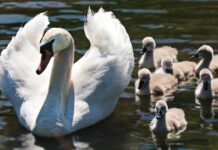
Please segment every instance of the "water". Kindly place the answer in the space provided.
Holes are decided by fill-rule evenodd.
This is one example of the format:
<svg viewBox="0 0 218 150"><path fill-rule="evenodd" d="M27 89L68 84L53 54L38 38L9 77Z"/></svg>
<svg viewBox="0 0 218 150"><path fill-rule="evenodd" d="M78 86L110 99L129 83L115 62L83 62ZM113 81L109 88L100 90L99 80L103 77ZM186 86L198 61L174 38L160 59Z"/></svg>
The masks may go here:
<svg viewBox="0 0 218 150"><path fill-rule="evenodd" d="M129 34L133 44L136 61L136 67L139 57L139 53L141 49L141 39L145 36L149 35L156 38L158 46L165 45L172 45L180 50L179 60L190 60L191 53L203 44L208 44L215 48L215 53L218 46L217 36L218 28L217 22L218 18L218 2L215 0L176 0L178 1L170 0L139 0L129 1L125 0L109 1L75 1L71 0L67 1L28 1L24 0L18 1L0 1L0 48L2 49L7 45L11 38L24 23L39 12L47 11L50 18L51 23L50 27L63 27L70 31L74 37L76 45L76 60L80 58L89 47L89 43L84 34L83 26L88 6L96 10L101 6L108 10L112 10L125 26ZM152 136L149 130L149 123L154 114L149 111L153 103L146 98L140 101L135 102L134 89L134 84L137 74L137 66L132 74L133 78L129 86L121 96L117 107L114 113L108 118L100 123L65 137L54 139L46 139L35 136L28 132L19 124L13 108L8 100L3 98L0 99L0 149L71 149L75 148L80 149L111 149L115 150L156 149L159 144ZM180 149L196 149L200 150L209 149L218 149L218 112L217 108L212 108L213 113L208 109L203 109L209 111L209 116L212 115L215 119L205 121L201 119L202 114L201 107L195 103L194 91L196 86L195 81L190 81L179 86L175 93L171 97L168 103L170 107L176 107L184 109L187 119L189 123L186 131L178 139L167 140L163 148Z"/></svg>

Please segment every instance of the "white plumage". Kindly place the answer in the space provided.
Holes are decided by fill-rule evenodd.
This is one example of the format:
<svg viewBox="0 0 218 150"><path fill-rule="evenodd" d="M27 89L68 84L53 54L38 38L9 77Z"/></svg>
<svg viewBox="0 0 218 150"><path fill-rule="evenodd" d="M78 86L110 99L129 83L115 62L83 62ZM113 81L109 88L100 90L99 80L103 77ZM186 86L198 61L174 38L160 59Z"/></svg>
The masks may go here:
<svg viewBox="0 0 218 150"><path fill-rule="evenodd" d="M95 14L89 9L87 17L87 21L84 26L85 33L91 44L90 48L82 58L72 65L72 60L74 48L74 42L70 34L66 30L55 28L48 31L42 41L48 40L47 37L55 37L56 39L53 46L60 48L64 43L60 37L67 37L71 44L64 50L57 53L51 60L48 66L40 76L35 72L41 56L39 52L40 42L44 31L47 27L49 23L48 18L45 14L39 14L18 31L17 35L11 41L8 46L2 53L0 59L0 82L3 93L10 99L16 111L19 120L23 126L37 135L51 137L65 135L93 124L105 118L112 113L117 103L119 96L129 83L134 65L134 59L132 46L128 35L124 27L115 17L112 12L105 12L102 8Z"/></svg>

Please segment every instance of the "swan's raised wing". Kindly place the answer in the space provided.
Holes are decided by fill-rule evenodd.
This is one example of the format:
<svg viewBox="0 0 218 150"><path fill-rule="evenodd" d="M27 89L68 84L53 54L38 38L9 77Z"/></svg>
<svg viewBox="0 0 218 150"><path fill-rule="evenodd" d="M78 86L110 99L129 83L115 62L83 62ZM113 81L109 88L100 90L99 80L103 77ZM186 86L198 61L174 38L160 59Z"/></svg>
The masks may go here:
<svg viewBox="0 0 218 150"><path fill-rule="evenodd" d="M82 118L79 116L86 116L88 121L86 122L92 122L94 123L101 120L107 116L112 113L117 103L118 99L120 95L129 83L133 69L134 65L134 61L133 50L129 37L124 27L120 22L113 14L112 12L106 12L101 8L97 13L93 13L90 9L87 16L87 21L84 27L85 33L91 44L90 48L82 58L74 64L72 71L72 79L74 84L75 100L75 117ZM79 123L78 119L74 117L74 124ZM81 107L84 109L80 109L82 104L87 105L87 107ZM87 112L87 116L83 114ZM81 120L85 121L86 119Z"/></svg>
<svg viewBox="0 0 218 150"><path fill-rule="evenodd" d="M44 31L47 27L49 23L48 17L43 13L41 13L28 22L26 23L24 27L20 28L15 37L12 38L6 49L3 50L0 57L1 72L0 77L0 83L4 94L12 100L16 99L20 99L24 100L28 98L31 94L34 95L33 92L39 91L42 87L42 85L47 85L45 79L46 73L41 76L37 76L35 72L40 59L39 46L40 48L40 41L43 35Z"/></svg>

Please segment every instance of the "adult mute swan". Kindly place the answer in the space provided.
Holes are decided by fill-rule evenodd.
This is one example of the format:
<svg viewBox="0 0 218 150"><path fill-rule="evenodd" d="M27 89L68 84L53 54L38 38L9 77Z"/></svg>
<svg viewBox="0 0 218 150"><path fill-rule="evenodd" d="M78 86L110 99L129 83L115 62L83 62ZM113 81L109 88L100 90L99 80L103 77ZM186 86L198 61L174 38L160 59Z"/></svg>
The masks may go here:
<svg viewBox="0 0 218 150"><path fill-rule="evenodd" d="M101 8L97 13L93 13L90 8L87 15L87 21L84 26L85 33L90 42L91 46L84 56L73 65L73 60L75 48L73 38L66 30L59 28L55 28L49 29L43 37L44 30L46 29L49 23L48 18L45 14L41 13L31 20L22 28L18 32L1 55L0 60L0 82L2 91L10 100L15 109L18 118L21 124L27 129L37 135L47 137L53 137L65 135L94 124L110 115L114 110L120 95L127 86L131 78L131 74L134 66L134 59L132 46L128 35L123 25L115 17L112 12L106 12Z"/></svg>

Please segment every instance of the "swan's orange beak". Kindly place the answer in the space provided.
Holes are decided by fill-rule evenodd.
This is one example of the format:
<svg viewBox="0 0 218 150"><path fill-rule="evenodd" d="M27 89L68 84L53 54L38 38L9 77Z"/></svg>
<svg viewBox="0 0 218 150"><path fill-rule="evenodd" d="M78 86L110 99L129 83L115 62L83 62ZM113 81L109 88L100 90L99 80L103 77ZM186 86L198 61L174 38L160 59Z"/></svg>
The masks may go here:
<svg viewBox="0 0 218 150"><path fill-rule="evenodd" d="M36 72L38 75L42 73L46 68L50 60L53 55L53 53L48 50L42 50L44 51L40 53L43 54L41 56L41 60L39 65L36 71Z"/></svg>

